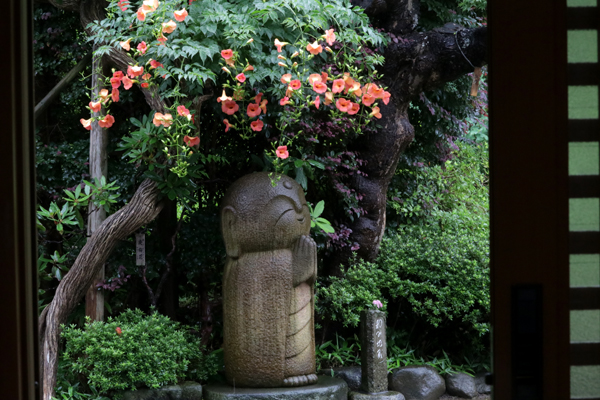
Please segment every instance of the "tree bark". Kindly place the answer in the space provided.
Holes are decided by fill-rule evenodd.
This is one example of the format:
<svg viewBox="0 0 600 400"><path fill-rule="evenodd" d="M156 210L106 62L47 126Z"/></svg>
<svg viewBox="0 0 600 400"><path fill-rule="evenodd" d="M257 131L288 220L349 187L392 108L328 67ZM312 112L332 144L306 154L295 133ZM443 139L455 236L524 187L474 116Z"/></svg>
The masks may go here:
<svg viewBox="0 0 600 400"><path fill-rule="evenodd" d="M346 225L352 230L349 241L358 243L360 247L357 253L360 258L371 261L376 258L386 225L386 212L387 190L394 173L401 154L414 138L414 129L408 118L408 108L411 101L422 92L438 87L463 75L473 71L474 67L481 67L487 63L486 38L487 28L459 28L452 32L442 31L414 32L418 19L419 0L356 0L352 3L363 6L375 25L395 35L402 35L387 46L384 54L386 61L381 70L384 76L382 83L392 95L389 105L380 105L382 118L378 123L384 127L358 140L352 147L367 164L361 169L366 175L355 174L349 186L364 196L360 204L366 213L353 221L347 221ZM346 265L351 255L350 248L345 248L330 259L329 273L340 275L340 265Z"/></svg>
<svg viewBox="0 0 600 400"><path fill-rule="evenodd" d="M40 342L40 362L41 368L43 400L49 400L53 396L56 379L60 333L60 327L86 292L118 241L123 240L140 227L154 220L162 208L162 203L158 203L159 191L153 181L145 180L139 187L130 203L105 220L103 224L93 233L77 258L74 264L58 286L54 299L44 310L38 320L38 326ZM95 20L104 19L105 0L64 1L59 4L51 1L58 8L79 11L83 28ZM115 65L125 71L128 65L134 64L134 60L121 50L113 49L107 57L107 63ZM156 88L146 89L140 87L149 106L157 112L164 112L165 104L158 94Z"/></svg>
<svg viewBox="0 0 600 400"><path fill-rule="evenodd" d="M178 232L177 205L177 201L165 200L165 205L157 219L157 225L159 233L159 246L161 254L170 267L170 271L165 279L164 288L162 292L162 297L159 302L159 308L163 314L174 320L176 319L179 305L179 293L177 281L177 270L178 264L177 259L173 253L176 236ZM169 254L171 254L170 259L167 259Z"/></svg>
<svg viewBox="0 0 600 400"><path fill-rule="evenodd" d="M43 400L49 400L53 396L56 380L58 348L60 335L60 325L65 323L69 315L83 296L98 272L118 242L125 239L141 226L151 222L158 214L162 208L162 203L158 201L160 192L155 182L147 179L140 186L129 203L107 219L95 232L81 251L70 270L59 284L54 298L39 317L39 332L41 341L43 374Z"/></svg>

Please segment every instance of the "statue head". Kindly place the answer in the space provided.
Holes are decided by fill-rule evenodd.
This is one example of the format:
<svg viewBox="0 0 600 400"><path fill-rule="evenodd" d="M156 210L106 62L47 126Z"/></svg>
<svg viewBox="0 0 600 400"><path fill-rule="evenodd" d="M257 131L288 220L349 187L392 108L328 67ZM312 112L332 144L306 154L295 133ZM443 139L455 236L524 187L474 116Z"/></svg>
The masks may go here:
<svg viewBox="0 0 600 400"><path fill-rule="evenodd" d="M260 172L247 175L234 182L227 192L222 202L221 223L224 240L228 257L237 258L243 253L290 248L298 237L309 234L311 218L302 187L293 179L287 176L274 174L266 172Z"/></svg>

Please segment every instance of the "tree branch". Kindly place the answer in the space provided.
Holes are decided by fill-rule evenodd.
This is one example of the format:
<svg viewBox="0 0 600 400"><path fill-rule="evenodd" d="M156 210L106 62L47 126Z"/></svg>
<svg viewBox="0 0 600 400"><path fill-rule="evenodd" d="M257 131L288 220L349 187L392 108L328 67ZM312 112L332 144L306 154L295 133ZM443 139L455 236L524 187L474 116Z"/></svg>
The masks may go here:
<svg viewBox="0 0 600 400"><path fill-rule="evenodd" d="M418 24L420 9L420 0L355 0L351 2L364 8L367 15L376 26L383 29L388 32L400 35L406 35L412 33Z"/></svg>
<svg viewBox="0 0 600 400"><path fill-rule="evenodd" d="M147 102L152 109L158 112L164 113L167 105L165 101L160 98L157 87L155 85L148 88L143 88L138 86L144 95ZM127 71L128 66L136 64L135 60L127 55L124 51L114 48L108 53L109 62L113 64L118 68L124 71Z"/></svg>
<svg viewBox="0 0 600 400"><path fill-rule="evenodd" d="M162 208L163 204L158 201L160 192L155 182L148 180L143 181L129 203L114 214L107 218L104 222L93 234L81 251L72 267L60 283L52 301L46 308L39 318L39 326L41 345L41 363L43 370L43 400L49 400L53 394L56 378L60 332L60 325L65 323L69 315L84 295L87 289L92 283L94 278L118 242L125 239L141 226L147 224L155 218Z"/></svg>
<svg viewBox="0 0 600 400"><path fill-rule="evenodd" d="M60 93L61 91L65 89L74 78L89 64L92 59L92 52L86 54L82 60L66 74L48 94L35 106L34 115L36 120L54 100Z"/></svg>
<svg viewBox="0 0 600 400"><path fill-rule="evenodd" d="M390 87L391 96L400 97L402 102L409 101L424 91L430 90L474 70L474 67L481 67L487 63L487 27L469 29L463 28L451 33L440 32L435 30L423 33L416 33L400 38L397 43L392 43L386 48L385 53L386 62L382 70Z"/></svg>

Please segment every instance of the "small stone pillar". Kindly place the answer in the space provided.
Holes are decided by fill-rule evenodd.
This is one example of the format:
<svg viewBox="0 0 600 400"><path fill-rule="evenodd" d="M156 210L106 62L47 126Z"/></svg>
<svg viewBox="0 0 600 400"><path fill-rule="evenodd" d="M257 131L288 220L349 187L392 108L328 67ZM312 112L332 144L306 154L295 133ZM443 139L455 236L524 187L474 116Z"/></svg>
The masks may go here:
<svg viewBox="0 0 600 400"><path fill-rule="evenodd" d="M361 381L361 392L351 392L349 398L352 400L373 399L386 400L404 400L404 396L398 392L388 391L387 353L386 344L386 316L384 312L376 310L363 310L360 315L361 325L361 366L362 370Z"/></svg>
<svg viewBox="0 0 600 400"><path fill-rule="evenodd" d="M385 313L377 310L363 310L360 315L361 323L361 362L362 366L361 389L367 393L376 393L386 391L388 386L387 371L386 329L386 318Z"/></svg>

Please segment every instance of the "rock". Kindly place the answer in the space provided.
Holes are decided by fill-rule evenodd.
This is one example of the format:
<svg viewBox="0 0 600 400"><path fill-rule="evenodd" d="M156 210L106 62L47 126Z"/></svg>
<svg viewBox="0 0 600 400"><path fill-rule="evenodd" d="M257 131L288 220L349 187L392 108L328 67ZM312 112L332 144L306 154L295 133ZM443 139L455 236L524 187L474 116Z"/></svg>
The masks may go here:
<svg viewBox="0 0 600 400"><path fill-rule="evenodd" d="M491 386L486 384L485 381L485 376L489 374L489 372L482 372L475 375L475 383L477 392L481 394L490 394L491 392Z"/></svg>
<svg viewBox="0 0 600 400"><path fill-rule="evenodd" d="M124 392L123 396L123 400L202 400L202 386L195 382L184 382L179 385L166 386L158 389L143 389Z"/></svg>
<svg viewBox="0 0 600 400"><path fill-rule="evenodd" d="M475 379L471 376L464 373L452 373L445 376L446 391L448 394L464 398L471 398L475 397L479 394L476 388Z"/></svg>
<svg viewBox="0 0 600 400"><path fill-rule="evenodd" d="M394 370L389 377L389 389L395 391L402 393L407 400L436 400L445 392L446 388L445 381L432 366L408 366Z"/></svg>
<svg viewBox="0 0 600 400"><path fill-rule="evenodd" d="M203 388L204 394L204 400L227 400L231 399L238 400L347 400L348 396L348 386L344 380L327 376L319 376L316 384L301 387L279 388L235 388L227 384L215 384L207 385Z"/></svg>
<svg viewBox="0 0 600 400"><path fill-rule="evenodd" d="M350 391L357 391L360 389L361 381L361 366L350 366L348 367L338 367L331 369L321 370L319 375L330 376L342 379L347 383ZM333 369L333 375L330 373Z"/></svg>
<svg viewBox="0 0 600 400"><path fill-rule="evenodd" d="M404 396L400 392L386 391L379 393L374 394L370 394L359 392L350 392L348 399L351 400L405 400Z"/></svg>

